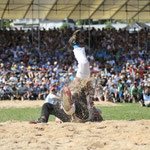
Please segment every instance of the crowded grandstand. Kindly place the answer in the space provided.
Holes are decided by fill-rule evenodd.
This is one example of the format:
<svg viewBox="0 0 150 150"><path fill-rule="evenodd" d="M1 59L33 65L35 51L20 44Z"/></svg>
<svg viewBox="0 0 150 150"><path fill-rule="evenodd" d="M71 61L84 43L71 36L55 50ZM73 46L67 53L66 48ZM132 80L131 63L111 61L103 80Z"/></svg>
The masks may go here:
<svg viewBox="0 0 150 150"><path fill-rule="evenodd" d="M30 30L26 31L20 30L1 30L0 33L0 100L14 100L18 99L23 100L44 100L48 94L50 87L55 86L59 92L65 84L67 85L74 80L77 69L77 63L72 52L72 48L68 43L69 38L76 29L69 28L59 29L53 28L55 29L44 30L40 30L40 46L39 43L38 34L37 30ZM81 32L87 37L86 42L86 51L90 64L91 74L94 78L93 83L93 99L101 101L122 102L138 102L140 95L143 91L144 87L150 86L150 59L149 55L150 45L150 30L142 29L139 34L135 31L132 33L122 29L118 30L113 29L109 30L105 29L99 30L92 28L90 31L90 49L89 46L89 30L81 28Z"/></svg>

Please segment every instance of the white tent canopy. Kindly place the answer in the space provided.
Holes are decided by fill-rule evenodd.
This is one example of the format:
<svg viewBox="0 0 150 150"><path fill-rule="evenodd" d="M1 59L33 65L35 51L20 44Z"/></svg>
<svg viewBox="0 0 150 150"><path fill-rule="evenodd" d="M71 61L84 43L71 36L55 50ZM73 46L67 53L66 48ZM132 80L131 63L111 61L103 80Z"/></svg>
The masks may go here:
<svg viewBox="0 0 150 150"><path fill-rule="evenodd" d="M148 20L150 20L150 0L0 0L0 19L12 19L33 18L39 18L52 19L56 19L58 20L67 18L76 19L86 19L90 18L95 19L133 19L141 21Z"/></svg>

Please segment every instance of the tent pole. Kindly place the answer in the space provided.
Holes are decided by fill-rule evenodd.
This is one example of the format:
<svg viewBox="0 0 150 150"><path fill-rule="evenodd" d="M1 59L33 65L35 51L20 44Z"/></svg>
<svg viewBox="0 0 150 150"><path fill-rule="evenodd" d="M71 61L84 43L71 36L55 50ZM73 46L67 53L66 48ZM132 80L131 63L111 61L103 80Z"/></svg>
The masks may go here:
<svg viewBox="0 0 150 150"><path fill-rule="evenodd" d="M1 28L0 28L2 31L3 23L3 19L1 19Z"/></svg>
<svg viewBox="0 0 150 150"><path fill-rule="evenodd" d="M138 32L138 51L140 47L140 29ZM138 1L138 13L139 11L139 0ZM139 22L139 12L138 14L138 24Z"/></svg>
<svg viewBox="0 0 150 150"><path fill-rule="evenodd" d="M91 42L90 44L91 40L91 36L90 29L91 28L90 23L90 0L88 0L88 22L89 26L88 31L88 37L89 35L88 41L89 51L90 53Z"/></svg>
<svg viewBox="0 0 150 150"><path fill-rule="evenodd" d="M40 4L39 0L38 1L38 49L40 52Z"/></svg>
<svg viewBox="0 0 150 150"><path fill-rule="evenodd" d="M33 2L32 5L32 47L33 45L33 35L34 37L33 28Z"/></svg>
<svg viewBox="0 0 150 150"><path fill-rule="evenodd" d="M125 12L126 10L126 21L127 27L129 25L128 18L128 12L127 7L128 9L127 4L128 6L127 2L125 6L126 8ZM128 40L128 36L127 29L125 33L126 38L126 42Z"/></svg>

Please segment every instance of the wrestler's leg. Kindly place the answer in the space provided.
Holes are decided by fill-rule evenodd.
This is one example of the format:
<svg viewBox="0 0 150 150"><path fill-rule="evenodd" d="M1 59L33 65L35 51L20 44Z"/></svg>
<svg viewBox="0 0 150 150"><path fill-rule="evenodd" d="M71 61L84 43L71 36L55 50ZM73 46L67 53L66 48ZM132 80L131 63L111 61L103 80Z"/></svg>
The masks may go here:
<svg viewBox="0 0 150 150"><path fill-rule="evenodd" d="M75 113L75 105L72 99L72 97L70 89L68 87L64 87L63 90L63 96L62 105L64 110L67 115L71 115Z"/></svg>
<svg viewBox="0 0 150 150"><path fill-rule="evenodd" d="M67 115L64 111L65 110L61 109L58 105L55 105L54 108L53 115L60 119L62 122L70 122L71 120L71 116Z"/></svg>
<svg viewBox="0 0 150 150"><path fill-rule="evenodd" d="M37 122L38 123L42 122L44 123L48 122L49 116L49 115L53 115L60 119L61 121L66 122L70 122L71 118L71 117L66 114L63 109L60 108L59 104L53 105L49 103L44 103L46 104L43 104L41 112L41 115Z"/></svg>
<svg viewBox="0 0 150 150"><path fill-rule="evenodd" d="M67 87L64 87L63 100L63 104L64 110L68 115L72 115L78 110L75 110L76 105L75 100L73 102L72 97L71 93L72 94L73 94L75 89L78 87L80 87L80 80L85 80L90 77L90 69L88 60L86 56L85 49L84 47L80 47L77 45L72 46L74 47L74 48L73 52L76 59L78 63L78 69L76 75L76 79L73 81L74 82Z"/></svg>
<svg viewBox="0 0 150 150"><path fill-rule="evenodd" d="M78 47L77 48L75 47L73 51L74 53L74 55L78 63L78 69L76 74L76 78L75 79L69 86L70 89L75 88L73 87L77 86L78 83L79 85L81 80L85 80L89 78L90 76L90 69L88 60L85 53L85 49L83 46L82 48Z"/></svg>

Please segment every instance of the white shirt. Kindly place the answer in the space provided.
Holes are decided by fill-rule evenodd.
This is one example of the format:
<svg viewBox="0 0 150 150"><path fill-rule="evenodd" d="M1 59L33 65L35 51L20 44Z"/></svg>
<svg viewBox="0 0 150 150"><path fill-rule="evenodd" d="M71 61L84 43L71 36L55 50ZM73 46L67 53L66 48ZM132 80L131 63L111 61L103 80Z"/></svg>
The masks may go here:
<svg viewBox="0 0 150 150"><path fill-rule="evenodd" d="M111 63L111 66L113 66L115 62L114 60L109 60L111 61L108 61L110 65Z"/></svg>
<svg viewBox="0 0 150 150"><path fill-rule="evenodd" d="M110 87L110 92L113 92L114 93L118 91L118 89L113 87Z"/></svg>
<svg viewBox="0 0 150 150"><path fill-rule="evenodd" d="M53 94L52 93L48 94L48 96L46 98L45 102L48 103L55 105L57 104L56 96Z"/></svg>
<svg viewBox="0 0 150 150"><path fill-rule="evenodd" d="M150 102L150 96L149 96L144 93L143 94L144 103L149 102Z"/></svg>

